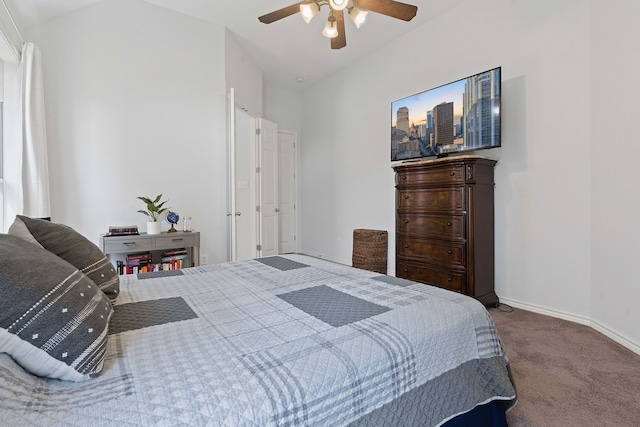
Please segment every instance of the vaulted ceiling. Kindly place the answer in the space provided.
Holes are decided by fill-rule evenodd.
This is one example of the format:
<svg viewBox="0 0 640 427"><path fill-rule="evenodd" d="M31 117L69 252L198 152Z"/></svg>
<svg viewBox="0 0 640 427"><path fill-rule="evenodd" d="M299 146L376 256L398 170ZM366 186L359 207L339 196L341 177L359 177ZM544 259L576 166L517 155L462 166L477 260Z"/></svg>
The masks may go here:
<svg viewBox="0 0 640 427"><path fill-rule="evenodd" d="M362 58L379 47L387 44L443 13L456 7L465 0L402 0L418 7L417 17L408 22L369 12L367 20L358 30L348 18L345 23L348 45L340 50L330 50L330 41L321 34L328 15L328 7L323 7L320 13L307 25L298 13L268 25L258 22L259 16L295 3L296 0L143 0L150 3L224 26L229 30L237 41L262 69L266 80L284 87L300 88L313 83ZM112 0L4 0L20 25L25 28L101 1ZM427 55L429 44L446 42L446 33L441 40L415 40L416 51ZM307 76L303 84L296 81L298 76ZM406 59L410 65L411 58Z"/></svg>

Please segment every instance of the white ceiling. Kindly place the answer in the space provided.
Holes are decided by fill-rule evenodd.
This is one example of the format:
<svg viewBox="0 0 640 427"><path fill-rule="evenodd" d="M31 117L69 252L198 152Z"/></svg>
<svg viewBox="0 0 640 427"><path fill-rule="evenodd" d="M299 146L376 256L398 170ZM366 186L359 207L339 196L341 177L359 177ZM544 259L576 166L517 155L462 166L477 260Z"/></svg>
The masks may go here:
<svg viewBox="0 0 640 427"><path fill-rule="evenodd" d="M379 47L389 43L446 11L451 9L465 0L402 0L419 7L417 15L410 23L374 13L369 13L367 20L359 29L346 17L345 22L347 46L339 50L330 50L330 41L320 34L328 15L328 7L324 6L319 14L307 25L298 13L268 25L259 22L257 17L297 2L293 0L143 0L150 3L227 27L239 43L263 70L265 79L282 87L301 88L314 83L365 56ZM27 27L103 0L5 0L18 22ZM296 83L296 76L308 76L304 83ZM424 40L425 47L437 41Z"/></svg>

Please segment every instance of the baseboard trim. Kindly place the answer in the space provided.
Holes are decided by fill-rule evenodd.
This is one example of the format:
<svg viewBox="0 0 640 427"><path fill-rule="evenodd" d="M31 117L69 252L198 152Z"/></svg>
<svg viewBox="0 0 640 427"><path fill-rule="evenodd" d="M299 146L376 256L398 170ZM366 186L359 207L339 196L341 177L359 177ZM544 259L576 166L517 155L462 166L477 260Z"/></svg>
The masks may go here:
<svg viewBox="0 0 640 427"><path fill-rule="evenodd" d="M352 259L344 260L328 256L323 254L313 252L311 251L303 250L298 253L316 258L323 259L340 264L348 266L352 266ZM395 276L395 270L388 270L387 275L391 276Z"/></svg>
<svg viewBox="0 0 640 427"><path fill-rule="evenodd" d="M347 261L332 257L328 256L324 254L312 252L313 251L302 250L300 253L304 255L310 256L316 258L322 259L336 263L348 266L352 266L351 260Z"/></svg>
<svg viewBox="0 0 640 427"><path fill-rule="evenodd" d="M637 343L621 334L605 326L598 322L586 317L572 314L557 310L551 309L545 307L506 298L500 298L500 303L506 304L513 307L569 321L590 327L637 354L640 355L640 344Z"/></svg>

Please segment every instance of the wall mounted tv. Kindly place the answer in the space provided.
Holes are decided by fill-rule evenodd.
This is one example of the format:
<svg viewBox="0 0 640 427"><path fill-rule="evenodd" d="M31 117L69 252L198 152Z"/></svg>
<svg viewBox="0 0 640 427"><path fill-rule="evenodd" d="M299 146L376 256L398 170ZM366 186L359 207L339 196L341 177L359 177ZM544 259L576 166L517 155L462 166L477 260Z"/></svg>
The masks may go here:
<svg viewBox="0 0 640 427"><path fill-rule="evenodd" d="M501 96L501 68L498 67L392 102L391 161L401 161L414 160L426 157L442 157L447 155L497 147L501 146L501 122L500 118Z"/></svg>

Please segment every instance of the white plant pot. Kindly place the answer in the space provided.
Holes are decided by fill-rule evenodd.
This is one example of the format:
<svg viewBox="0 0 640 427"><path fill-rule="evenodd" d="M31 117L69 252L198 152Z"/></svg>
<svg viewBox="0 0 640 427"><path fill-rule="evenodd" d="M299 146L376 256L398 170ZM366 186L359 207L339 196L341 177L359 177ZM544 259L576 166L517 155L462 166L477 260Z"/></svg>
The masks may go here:
<svg viewBox="0 0 640 427"><path fill-rule="evenodd" d="M155 222L147 222L147 234L160 234L161 232L161 227L162 223L159 221Z"/></svg>

